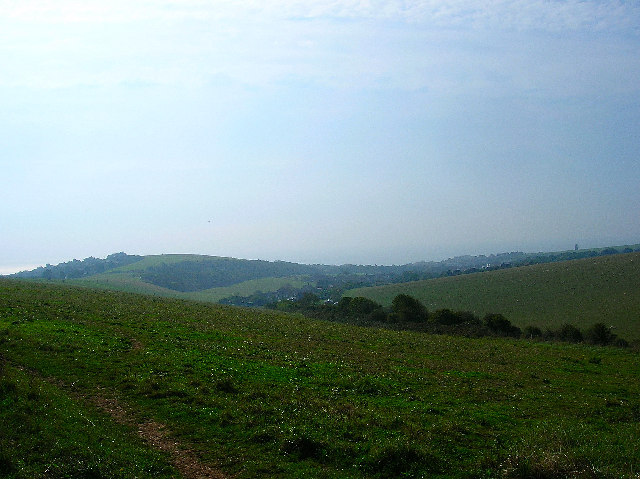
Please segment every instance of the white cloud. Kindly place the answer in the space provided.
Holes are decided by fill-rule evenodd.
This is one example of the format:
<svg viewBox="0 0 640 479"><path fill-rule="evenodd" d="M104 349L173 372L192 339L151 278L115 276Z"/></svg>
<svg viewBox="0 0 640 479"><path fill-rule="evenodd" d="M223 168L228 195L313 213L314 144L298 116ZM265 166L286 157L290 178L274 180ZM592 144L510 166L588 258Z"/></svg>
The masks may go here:
<svg viewBox="0 0 640 479"><path fill-rule="evenodd" d="M61 87L84 85L116 85L124 83L159 83L184 86L203 85L216 78L227 78L242 84L265 86L274 82L298 80L338 87L426 89L442 93L506 91L510 88L545 91L558 78L566 85L579 88L597 77L615 89L621 82L628 89L637 70L637 48L618 49L619 43L610 39L597 39L594 53L587 50L593 46L579 32L625 28L633 35L640 13L637 6L615 2L480 1L418 2L383 1L375 2L344 2L277 0L270 2L236 2L221 0L214 2L62 2L28 1L15 3L13 9L0 10L0 53L5 59L0 86ZM617 74L610 64L627 61L629 73ZM541 40L540 29L563 33ZM571 38L570 31L578 32L578 38ZM1 18L10 18L3 26Z"/></svg>
<svg viewBox="0 0 640 479"><path fill-rule="evenodd" d="M269 20L330 18L401 21L446 27L471 27L510 29L540 29L556 31L581 29L594 30L609 30L630 29L638 33L640 13L640 4L618 0L565 0L561 1L533 0L428 0L417 1L397 0L271 0L267 2L260 0L178 0L170 1L140 0L133 2L122 0L20 0L10 0L0 5L0 18L33 23L118 22L153 21L157 20L172 21L187 19L206 20L258 17Z"/></svg>
<svg viewBox="0 0 640 479"><path fill-rule="evenodd" d="M638 33L640 7L637 3L618 0L603 1L599 0L569 0L559 1L537 0L429 0L416 1L396 0L315 0L274 0L267 2L255 0L238 3L233 1L216 2L228 11L253 12L273 18L305 18L310 19L324 17L334 18L399 21L431 26L465 28L565 31L570 30L610 30L631 29ZM184 5L192 2L175 2L176 6ZM203 2L197 2L201 7Z"/></svg>

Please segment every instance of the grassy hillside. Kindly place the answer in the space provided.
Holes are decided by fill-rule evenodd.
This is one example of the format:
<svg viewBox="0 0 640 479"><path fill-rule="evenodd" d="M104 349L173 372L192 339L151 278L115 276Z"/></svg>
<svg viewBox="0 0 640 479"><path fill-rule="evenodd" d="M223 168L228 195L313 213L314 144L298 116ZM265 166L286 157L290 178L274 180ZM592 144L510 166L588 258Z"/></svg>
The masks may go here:
<svg viewBox="0 0 640 479"><path fill-rule="evenodd" d="M151 267L175 264L187 261L192 261L194 262L201 261L214 257L192 254L164 254L160 255L148 255L143 257L139 261L114 269L113 272L124 272L131 271L138 272L143 271Z"/></svg>
<svg viewBox="0 0 640 479"><path fill-rule="evenodd" d="M265 278L240 282L230 286L206 289L201 291L189 292L181 292L148 283L139 278L125 273L113 272L97 275L83 279L69 280L65 283L97 289L101 289L176 298L189 299L214 303L230 296L249 296L258 291L263 292L274 292L281 288L289 286L295 288L299 288L311 283L304 278L299 277Z"/></svg>
<svg viewBox="0 0 640 479"><path fill-rule="evenodd" d="M184 477L199 477L176 459L181 450L193 463L214 471L206 477L269 478L482 477L633 477L640 466L640 392L638 355L633 350L535 343L502 339L473 339L371 329L310 320L295 315L106 291L92 291L65 285L0 279L0 386L3 390L0 423L2 452L0 467L5 477L170 477L175 466ZM44 413L59 420L61 433L39 435L34 427ZM78 464L89 464L83 475L68 473ZM109 448L97 447L95 436L110 444ZM158 434L175 449L163 449ZM30 447L35 436L39 438L38 448ZM154 429L155 439L143 432Z"/></svg>
<svg viewBox="0 0 640 479"><path fill-rule="evenodd" d="M97 289L101 289L159 296L172 297L179 297L182 293L148 283L144 281L137 275L125 272L114 271L95 275L86 278L65 280L65 283Z"/></svg>
<svg viewBox="0 0 640 479"><path fill-rule="evenodd" d="M293 297L299 298L311 291L323 300L338 301L347 290L359 287L407 282L453 275L508 268L523 264L551 263L581 258L589 258L623 252L640 251L640 245L613 247L544 253L530 253L516 252L474 256L461 256L437 262L421 262L395 266L347 265L309 265L278 261L251 260L192 254L169 254L144 256L128 255L123 252L111 254L104 259L90 257L80 261L76 259L53 266L48 264L31 271L18 272L12 277L43 281L59 281L97 288L247 306L262 306Z"/></svg>
<svg viewBox="0 0 640 479"><path fill-rule="evenodd" d="M0 478L64 478L155 477L168 479L176 477L177 471L162 453L149 447L139 438L132 434L130 428L120 424L88 402L79 401L66 391L15 363L0 361Z"/></svg>
<svg viewBox="0 0 640 479"><path fill-rule="evenodd" d="M186 299L215 302L231 296L239 296L248 297L257 292L270 293L285 287L299 288L312 283L305 275L293 275L296 271L303 273L306 266L280 262L271 263L262 261L257 262L237 259L185 254L148 255L135 262L97 274L80 278L64 280L68 283L93 288ZM222 286L186 291L181 288L169 287L173 282L183 284L193 278L193 271L194 267L201 276L214 276ZM281 274L270 278L267 273Z"/></svg>
<svg viewBox="0 0 640 479"><path fill-rule="evenodd" d="M248 297L257 291L266 292L273 292L285 287L300 288L306 285L313 284L307 278L301 277L294 277L272 278L267 277L253 280L247 280L230 286L224 287L213 288L206 290L188 293L184 293L181 297L194 300L212 302L217 302L227 297L234 296Z"/></svg>
<svg viewBox="0 0 640 479"><path fill-rule="evenodd" d="M586 327L596 322L602 322L613 326L617 334L630 340L640 339L640 253L631 253L544 264L415 282L352 290L344 294L348 296L363 296L389 306L393 298L401 292L420 299L431 311L442 308L472 311L480 315L495 312L502 313L518 326L534 325L555 328L567 322Z"/></svg>

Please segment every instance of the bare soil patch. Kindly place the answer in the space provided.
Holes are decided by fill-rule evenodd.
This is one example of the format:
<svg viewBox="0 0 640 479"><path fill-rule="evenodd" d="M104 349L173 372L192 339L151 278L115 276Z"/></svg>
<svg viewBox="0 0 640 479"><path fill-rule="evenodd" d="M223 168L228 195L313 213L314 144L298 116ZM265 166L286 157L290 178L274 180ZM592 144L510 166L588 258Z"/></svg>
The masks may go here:
<svg viewBox="0 0 640 479"><path fill-rule="evenodd" d="M151 446L170 455L172 464L188 479L226 479L230 477L217 470L212 468L201 462L196 453L190 448L175 440L167 426L152 419L141 421L135 420L135 414L118 400L104 390L100 390L93 396L84 398L97 407L107 413L119 423L134 427L141 438Z"/></svg>

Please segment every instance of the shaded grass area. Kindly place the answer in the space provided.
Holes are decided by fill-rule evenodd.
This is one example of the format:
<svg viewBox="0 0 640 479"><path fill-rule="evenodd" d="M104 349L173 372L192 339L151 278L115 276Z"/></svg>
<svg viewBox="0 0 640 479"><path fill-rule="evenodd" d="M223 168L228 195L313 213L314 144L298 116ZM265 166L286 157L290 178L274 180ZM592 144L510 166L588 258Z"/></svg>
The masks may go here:
<svg viewBox="0 0 640 479"><path fill-rule="evenodd" d="M305 319L301 316L102 291L95 292L56 285L0 280L0 351L9 359L71 384L88 394L97 387L107 388L141 413L167 424L181 440L190 443L210 465L241 477L460 477L632 477L640 465L640 386L637 380L640 369L637 353L620 349L533 343L503 339L473 339L371 329ZM546 475L530 475L542 469Z"/></svg>
<svg viewBox="0 0 640 479"><path fill-rule="evenodd" d="M78 279L66 280L66 283L91 288L151 295L210 302L216 302L231 296L241 296L246 297L258 292L274 292L283 287L301 288L310 283L307 278L295 276L278 278L263 278L245 281L229 286L212 288L205 290L193 292L180 292L149 283L136 276L126 272L110 272L97 275L84 279Z"/></svg>
<svg viewBox="0 0 640 479"><path fill-rule="evenodd" d="M250 280L237 283L231 286L214 288L197 292L185 293L181 297L185 299L190 299L200 301L218 302L222 299L232 296L240 296L247 297L258 292L274 292L281 288L286 287L301 288L306 285L311 283L307 278L292 276L278 278L272 277Z"/></svg>
<svg viewBox="0 0 640 479"><path fill-rule="evenodd" d="M0 366L0 457L0 478L132 478L172 478L181 476L168 464L166 457L147 448L136 436L134 432L116 424L109 418L69 397L65 392L35 376L3 362Z"/></svg>
<svg viewBox="0 0 640 479"><path fill-rule="evenodd" d="M446 308L471 311L480 316L490 313L502 313L518 327L533 325L543 328L557 329L564 324L569 323L585 328L600 322L614 326L614 333L629 340L640 340L640 253L630 253L554 263L543 264L378 287L357 289L347 292L346 296L362 296L388 306L397 294L407 294L422 301L430 311Z"/></svg>
<svg viewBox="0 0 640 479"><path fill-rule="evenodd" d="M77 279L65 280L66 283L73 285L82 286L94 289L100 289L118 291L122 291L131 293L153 295L178 298L182 293L145 282L137 276L130 273L118 272L110 272L106 273L98 274L85 279Z"/></svg>

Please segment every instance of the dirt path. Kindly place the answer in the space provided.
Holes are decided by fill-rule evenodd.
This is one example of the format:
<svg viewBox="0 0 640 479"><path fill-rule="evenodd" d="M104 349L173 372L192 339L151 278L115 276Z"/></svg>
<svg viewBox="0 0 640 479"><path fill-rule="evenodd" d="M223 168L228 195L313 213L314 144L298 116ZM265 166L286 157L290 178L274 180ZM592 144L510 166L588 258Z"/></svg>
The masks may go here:
<svg viewBox="0 0 640 479"><path fill-rule="evenodd" d="M170 431L165 425L151 419L140 423L134 419L135 415L117 400L109 395L106 391L101 389L94 396L85 398L96 407L107 413L119 423L135 427L140 437L151 446L170 455L172 464L179 470L182 475L189 479L227 479L230 477L202 463L193 450L187 447L173 439Z"/></svg>
<svg viewBox="0 0 640 479"><path fill-rule="evenodd" d="M229 476L201 462L194 450L176 440L169 429L163 424L151 419L139 422L134 411L123 404L105 389L99 387L93 395L81 393L71 385L55 378L42 377L37 371L12 362L13 366L23 371L36 376L68 392L71 396L89 403L111 416L117 422L135 428L139 436L152 447L165 453L169 454L172 463L186 479L231 479Z"/></svg>
<svg viewBox="0 0 640 479"><path fill-rule="evenodd" d="M141 422L135 420L135 414L104 389L99 389L95 395L83 398L108 414L117 422L135 428L142 439L152 447L170 455L172 464L179 470L182 475L188 479L228 479L229 476L202 463L193 450L176 441L172 436L171 432L165 425L151 419ZM131 338L131 352L138 352L144 349L144 345L136 338Z"/></svg>

